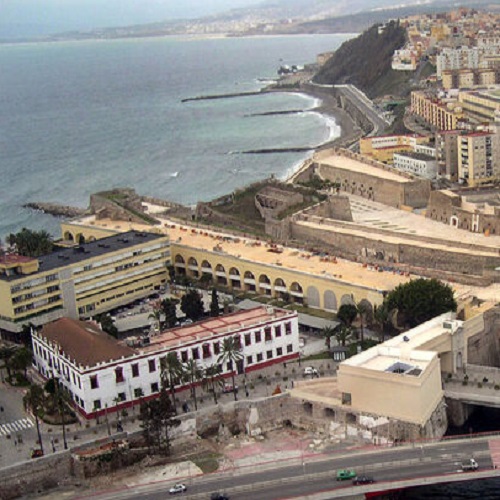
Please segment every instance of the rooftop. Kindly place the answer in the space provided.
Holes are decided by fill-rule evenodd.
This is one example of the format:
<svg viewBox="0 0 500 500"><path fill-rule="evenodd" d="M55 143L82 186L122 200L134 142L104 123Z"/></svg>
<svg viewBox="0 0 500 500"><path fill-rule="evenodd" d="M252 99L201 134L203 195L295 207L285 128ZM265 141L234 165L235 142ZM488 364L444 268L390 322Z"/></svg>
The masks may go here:
<svg viewBox="0 0 500 500"><path fill-rule="evenodd" d="M61 248L49 254L43 255L37 258L39 265L38 273L42 273L88 260L96 257L132 247L141 244L156 240L166 236L155 234L150 232L128 231L70 248ZM26 275L18 275L7 276L1 275L0 279L11 281L26 277Z"/></svg>
<svg viewBox="0 0 500 500"><path fill-rule="evenodd" d="M296 316L295 312L277 308L265 306L261 306L253 309L239 311L234 313L214 318L204 320L185 326L168 329L151 338L151 344L140 349L140 351L149 353L166 348L171 348L191 343L207 340L215 336L219 336L232 333L244 328L250 328L263 323L276 319L281 319Z"/></svg>
<svg viewBox="0 0 500 500"><path fill-rule="evenodd" d="M39 335L47 340L58 344L63 353L77 364L84 366L93 366L99 363L108 362L125 357L129 357L134 355L135 351L129 347L118 343L116 339L101 330L99 327L92 323L68 318L61 318L61 319L45 325Z"/></svg>
<svg viewBox="0 0 500 500"><path fill-rule="evenodd" d="M405 157L411 158L416 160L427 161L433 161L436 159L435 158L429 155L423 153L408 151L409 152L405 152L395 153L394 156Z"/></svg>

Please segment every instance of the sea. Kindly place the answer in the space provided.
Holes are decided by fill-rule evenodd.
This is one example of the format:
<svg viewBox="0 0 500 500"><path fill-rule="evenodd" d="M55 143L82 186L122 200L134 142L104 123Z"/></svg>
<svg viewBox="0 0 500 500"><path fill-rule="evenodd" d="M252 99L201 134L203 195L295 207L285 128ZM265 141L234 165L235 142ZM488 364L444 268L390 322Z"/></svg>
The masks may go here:
<svg viewBox="0 0 500 500"><path fill-rule="evenodd" d="M256 91L267 85L268 80L276 78L280 65L302 65L314 62L317 54L334 50L353 35L322 35L221 38L173 37L0 45L0 238L24 228L47 230L56 237L60 236L59 221L47 215L22 207L26 202L53 202L87 208L90 193L117 187L134 187L139 194L155 196L188 205L211 199L272 175L283 179L303 162L309 153L241 154L252 149L301 147L316 146L339 135L341 131L332 117L324 116L315 111L319 101L306 95L284 92L224 99L181 102L188 97ZM293 114L272 114L286 109L301 111Z"/></svg>

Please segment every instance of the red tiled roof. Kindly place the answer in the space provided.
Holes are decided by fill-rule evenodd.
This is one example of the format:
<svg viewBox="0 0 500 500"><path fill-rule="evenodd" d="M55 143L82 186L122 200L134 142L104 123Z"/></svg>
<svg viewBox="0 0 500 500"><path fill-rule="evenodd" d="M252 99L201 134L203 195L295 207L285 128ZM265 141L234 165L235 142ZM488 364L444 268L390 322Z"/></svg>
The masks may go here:
<svg viewBox="0 0 500 500"><path fill-rule="evenodd" d="M62 318L44 326L41 332L41 336L53 342L56 342L67 357L84 366L92 366L98 363L110 361L134 355L135 351L131 348L127 346L119 344L116 339L104 332L92 323L68 318Z"/></svg>
<svg viewBox="0 0 500 500"><path fill-rule="evenodd" d="M36 258L18 255L19 254L6 254L0 256L0 264L3 265L8 265L19 264L37 260Z"/></svg>

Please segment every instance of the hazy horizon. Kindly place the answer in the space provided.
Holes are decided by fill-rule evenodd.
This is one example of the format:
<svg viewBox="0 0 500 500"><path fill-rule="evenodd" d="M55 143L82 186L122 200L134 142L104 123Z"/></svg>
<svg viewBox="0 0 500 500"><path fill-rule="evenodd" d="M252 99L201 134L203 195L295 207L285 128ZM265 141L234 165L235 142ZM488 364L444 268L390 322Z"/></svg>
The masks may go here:
<svg viewBox="0 0 500 500"><path fill-rule="evenodd" d="M11 38L37 36L73 30L87 30L98 28L150 23L176 19L196 18L242 7L259 4L263 0L0 0L0 38Z"/></svg>

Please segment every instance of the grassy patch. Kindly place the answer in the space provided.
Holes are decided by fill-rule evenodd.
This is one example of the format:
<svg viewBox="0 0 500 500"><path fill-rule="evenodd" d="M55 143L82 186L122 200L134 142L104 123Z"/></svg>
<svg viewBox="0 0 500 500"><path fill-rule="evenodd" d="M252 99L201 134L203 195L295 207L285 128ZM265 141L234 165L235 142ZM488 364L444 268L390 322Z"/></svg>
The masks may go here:
<svg viewBox="0 0 500 500"><path fill-rule="evenodd" d="M217 471L219 467L219 459L221 455L213 453L205 452L190 458L193 463L202 470L204 474L208 473L212 473Z"/></svg>

